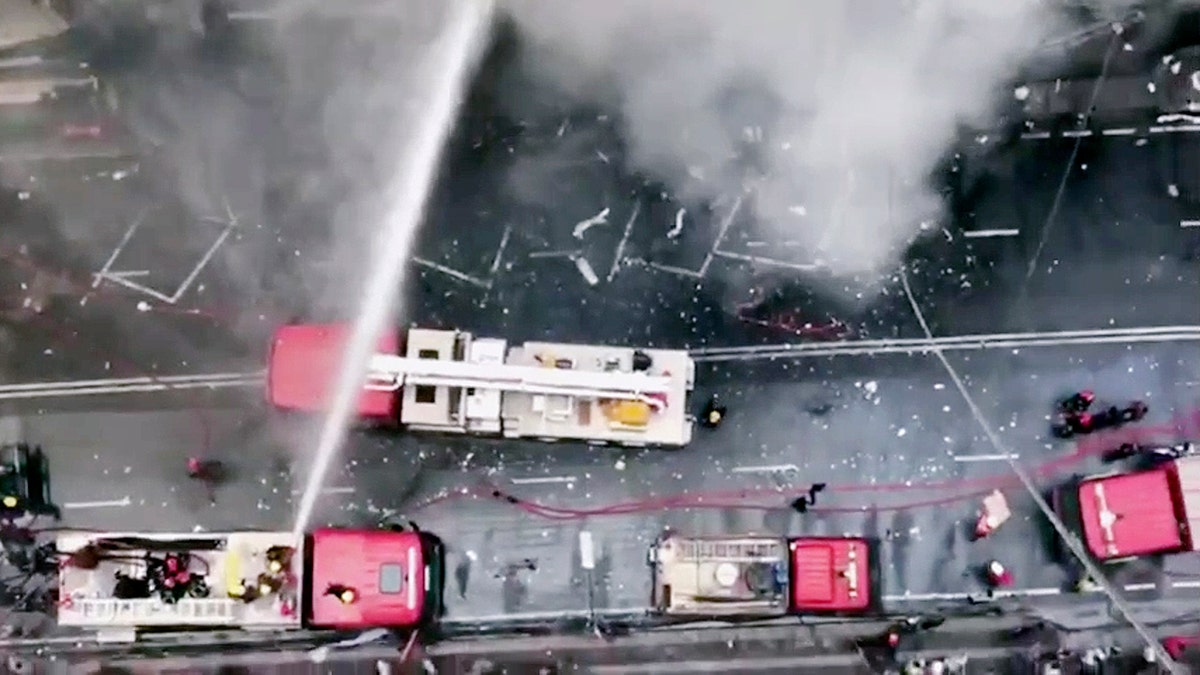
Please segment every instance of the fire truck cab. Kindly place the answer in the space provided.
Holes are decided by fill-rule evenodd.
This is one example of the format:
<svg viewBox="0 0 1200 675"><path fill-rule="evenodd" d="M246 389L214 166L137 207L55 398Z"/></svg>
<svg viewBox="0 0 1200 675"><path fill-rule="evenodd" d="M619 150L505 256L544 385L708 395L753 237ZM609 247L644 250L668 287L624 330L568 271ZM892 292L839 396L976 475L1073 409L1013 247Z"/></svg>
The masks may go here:
<svg viewBox="0 0 1200 675"><path fill-rule="evenodd" d="M659 613L674 617L781 616L789 614L861 614L874 609L874 549L866 539L842 537L801 537L791 539L767 536L688 538L668 534L659 539L648 553L653 575L652 605Z"/></svg>
<svg viewBox="0 0 1200 675"><path fill-rule="evenodd" d="M1142 556L1180 553L1200 550L1200 539L1196 534L1200 524L1200 456L1192 456L1164 462L1145 470L1088 477L1071 481L1052 492L1054 507L1061 518L1080 532L1089 553L1097 560L1112 563Z"/></svg>

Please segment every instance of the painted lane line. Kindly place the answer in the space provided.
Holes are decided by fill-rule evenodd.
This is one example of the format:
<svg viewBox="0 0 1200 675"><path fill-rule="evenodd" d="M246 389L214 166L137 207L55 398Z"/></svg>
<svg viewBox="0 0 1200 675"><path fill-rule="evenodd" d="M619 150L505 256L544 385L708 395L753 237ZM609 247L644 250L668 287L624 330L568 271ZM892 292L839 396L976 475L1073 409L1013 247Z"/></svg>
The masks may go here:
<svg viewBox="0 0 1200 675"><path fill-rule="evenodd" d="M342 486L338 487L333 487L323 488L320 492L325 495L346 494L352 494L356 493L356 488L352 486ZM303 493L299 490L292 490L292 496L298 496Z"/></svg>
<svg viewBox="0 0 1200 675"><path fill-rule="evenodd" d="M575 476L549 476L547 477L537 477L511 478L510 483L517 485L557 484L566 484L578 482Z"/></svg>
<svg viewBox="0 0 1200 675"><path fill-rule="evenodd" d="M210 381L184 382L107 387L71 388L55 390L49 389L29 391L0 392L0 400L29 400L34 399L145 393L203 389L247 388L264 386L264 380L260 378L247 379L215 380Z"/></svg>
<svg viewBox="0 0 1200 675"><path fill-rule="evenodd" d="M881 598L885 602L918 602L941 601L964 601L978 596L976 594L964 593L907 593L896 595L886 595ZM1027 597L1043 597L1054 596L1064 594L1061 588L1038 588L1003 590L994 591L991 596L992 599L1001 599Z"/></svg>
<svg viewBox="0 0 1200 675"><path fill-rule="evenodd" d="M505 253L510 241L512 233L512 226L506 226L500 243L495 253L490 269L490 275L493 276L498 273L503 260L504 253Z"/></svg>
<svg viewBox="0 0 1200 675"><path fill-rule="evenodd" d="M1157 584L1150 582L1141 583L1127 584L1123 586L1123 590L1127 592L1137 592L1152 591L1158 588Z"/></svg>
<svg viewBox="0 0 1200 675"><path fill-rule="evenodd" d="M712 245L711 249L705 258L696 274L697 278L702 278L706 275L709 268L726 237L728 232L742 208L745 198L745 194L741 194L736 199L723 219L720 226L718 234Z"/></svg>
<svg viewBox="0 0 1200 675"><path fill-rule="evenodd" d="M490 289L491 285L488 281L483 280L456 269L420 257L412 256L411 261L416 264L440 272L460 281L485 289Z"/></svg>
<svg viewBox="0 0 1200 675"><path fill-rule="evenodd" d="M42 382L0 385L0 392L30 391L43 390L58 390L80 388L135 386L145 384L167 384L193 382L218 381L241 379L261 379L265 377L265 372L257 372L180 375L169 375L158 377L140 377Z"/></svg>
<svg viewBox="0 0 1200 675"><path fill-rule="evenodd" d="M126 496L121 499L117 500L87 501L62 503L61 509L88 509L118 507L129 507L132 503L130 496Z"/></svg>
<svg viewBox="0 0 1200 675"><path fill-rule="evenodd" d="M814 263L798 263L777 259L749 255L721 250L713 250L712 255L719 257L762 265L809 272L821 270L820 266Z"/></svg>
<svg viewBox="0 0 1200 675"><path fill-rule="evenodd" d="M1124 336L1138 336L1171 333L1200 333L1200 325L1179 325L1175 326L1156 326L1129 328L1112 328L1060 331L1014 333L974 334L938 337L932 340L923 338L861 340L837 344L806 342L736 347L701 348L692 350L692 354L743 353L788 350L820 350L851 345L855 346L944 345L963 343L981 343L1016 340L1053 339L1063 339L1085 337Z"/></svg>
<svg viewBox="0 0 1200 675"><path fill-rule="evenodd" d="M1064 346L1074 344L1099 344L1115 342L1176 341L1200 338L1200 326L1123 329L1016 334L974 335L926 338L867 340L852 340L840 342L802 342L734 347L700 348L689 352L695 358L704 358L758 354L809 353L819 355L889 353L957 349L987 349L1032 346Z"/></svg>
<svg viewBox="0 0 1200 675"><path fill-rule="evenodd" d="M799 473L799 467L793 464L788 464L784 465L752 466L741 466L730 469L734 473Z"/></svg>
<svg viewBox="0 0 1200 675"><path fill-rule="evenodd" d="M1178 581L1170 583L1172 588L1181 589L1200 589L1200 580L1187 580L1185 581Z"/></svg>
<svg viewBox="0 0 1200 675"><path fill-rule="evenodd" d="M983 238L1012 237L1019 236L1021 230L1017 229L984 229L982 230L967 230L962 233L965 238Z"/></svg>
<svg viewBox="0 0 1200 675"><path fill-rule="evenodd" d="M982 455L954 455L953 460L957 462L978 462L1007 461L1010 459L1019 459L1019 454L1006 455L1002 454L984 454Z"/></svg>
<svg viewBox="0 0 1200 675"><path fill-rule="evenodd" d="M1101 131L1102 135L1107 136L1128 136L1137 134L1137 128L1115 128L1113 129L1105 129Z"/></svg>
<svg viewBox="0 0 1200 675"><path fill-rule="evenodd" d="M629 217L624 227L622 236L616 248L612 265L606 279L607 282L612 282L617 274L624 261L624 252L636 221L641 209L641 202L639 199L635 204Z"/></svg>
<svg viewBox="0 0 1200 675"><path fill-rule="evenodd" d="M1200 220L1181 220L1179 225L1183 228L1193 228L1200 227Z"/></svg>

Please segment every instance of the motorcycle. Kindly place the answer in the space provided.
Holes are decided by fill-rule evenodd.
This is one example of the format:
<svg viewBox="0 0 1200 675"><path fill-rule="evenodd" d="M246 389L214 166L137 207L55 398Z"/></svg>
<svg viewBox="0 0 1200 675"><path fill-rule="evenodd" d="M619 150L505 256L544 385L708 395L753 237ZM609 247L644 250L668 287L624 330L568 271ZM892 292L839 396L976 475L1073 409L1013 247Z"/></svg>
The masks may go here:
<svg viewBox="0 0 1200 675"><path fill-rule="evenodd" d="M1052 425L1052 433L1058 438L1067 439L1077 435L1089 434L1099 430L1117 428L1126 424L1142 420L1148 412L1148 406L1140 401L1135 401L1122 408L1115 406L1093 413L1078 413L1060 408L1057 419Z"/></svg>

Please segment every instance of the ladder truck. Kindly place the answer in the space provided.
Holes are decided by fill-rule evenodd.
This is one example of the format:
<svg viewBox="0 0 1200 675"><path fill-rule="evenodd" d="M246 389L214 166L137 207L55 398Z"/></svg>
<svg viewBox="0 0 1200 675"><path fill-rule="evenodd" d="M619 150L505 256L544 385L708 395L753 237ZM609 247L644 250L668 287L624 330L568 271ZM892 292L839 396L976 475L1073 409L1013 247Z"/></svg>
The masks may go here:
<svg viewBox="0 0 1200 675"><path fill-rule="evenodd" d="M379 340L359 402L358 414L363 423L422 431L555 441L570 440L599 444L680 447L691 441L693 425L689 402L695 379L695 363L686 351L530 341L513 347L504 339L476 337L465 331L413 328L406 331L390 331ZM283 411L317 412L325 408L349 332L348 326L304 324L280 327L272 340L268 366L267 397L272 406Z"/></svg>

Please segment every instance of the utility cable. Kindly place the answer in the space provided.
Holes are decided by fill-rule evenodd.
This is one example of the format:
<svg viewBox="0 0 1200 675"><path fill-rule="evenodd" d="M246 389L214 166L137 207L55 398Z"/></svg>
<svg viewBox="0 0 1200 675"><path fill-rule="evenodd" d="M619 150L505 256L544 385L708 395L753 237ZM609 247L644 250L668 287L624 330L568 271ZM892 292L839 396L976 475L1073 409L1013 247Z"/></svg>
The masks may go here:
<svg viewBox="0 0 1200 675"><path fill-rule="evenodd" d="M935 348L931 351L941 363L966 403L972 414L995 449L1005 457L1010 467L1044 515L1081 565L1109 599L1113 606L1156 654L1162 667L1175 675L1184 675L1188 672L1180 667L1144 624L1137 619L1126 601L1118 595L1105 576L1088 555L1079 539L1070 531L1047 503L1028 474L1015 458L1012 452L993 429L958 373L941 349ZM928 339L932 340L932 334L924 315L912 292L906 270L901 268L900 277L906 296L922 330Z"/></svg>

